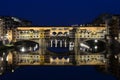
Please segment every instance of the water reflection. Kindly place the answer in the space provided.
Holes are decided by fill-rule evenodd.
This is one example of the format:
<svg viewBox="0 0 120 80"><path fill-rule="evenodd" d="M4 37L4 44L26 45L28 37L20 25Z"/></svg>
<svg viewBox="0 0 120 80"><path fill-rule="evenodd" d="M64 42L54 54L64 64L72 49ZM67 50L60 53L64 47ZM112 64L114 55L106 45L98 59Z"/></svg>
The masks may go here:
<svg viewBox="0 0 120 80"><path fill-rule="evenodd" d="M17 58L17 53L23 53L30 52L34 52L38 50L39 50L39 44L37 42L24 40L23 41L19 41L14 44L14 48L13 46L11 47L3 46L3 49L0 50L0 74L4 74L6 72L11 71L9 72L14 72L14 69L17 69L15 68L19 66L17 66L17 62L18 56Z"/></svg>
<svg viewBox="0 0 120 80"><path fill-rule="evenodd" d="M12 73L17 66L15 65L14 64L13 58L14 60L13 55L15 55L11 52L13 49L13 47L5 47L5 49L1 50L0 51L0 73L1 75L5 73L5 72L12 71Z"/></svg>
<svg viewBox="0 0 120 80"><path fill-rule="evenodd" d="M6 68L5 65L6 67L6 55L3 51L3 53L1 53L0 58L0 75L4 73Z"/></svg>
<svg viewBox="0 0 120 80"><path fill-rule="evenodd" d="M106 43L102 41L98 40L88 40L82 43L80 43L80 51L84 52L93 53L97 53L102 52L106 50Z"/></svg>
<svg viewBox="0 0 120 80"><path fill-rule="evenodd" d="M70 52L69 51L69 43L68 45L67 43L65 48L65 44L60 44L60 41L58 41L56 45L55 41L53 41L52 47L50 46L47 47L47 51L48 49L49 51L57 54L62 54ZM64 43L63 41L62 43Z"/></svg>
<svg viewBox="0 0 120 80"><path fill-rule="evenodd" d="M23 41L19 41L14 44L15 48L15 50L22 53L29 52L33 52L38 50L39 48L39 44L37 42L24 40Z"/></svg>
<svg viewBox="0 0 120 80"><path fill-rule="evenodd" d="M58 54L62 54L70 52L69 51L69 47L48 47L47 49L51 52Z"/></svg>

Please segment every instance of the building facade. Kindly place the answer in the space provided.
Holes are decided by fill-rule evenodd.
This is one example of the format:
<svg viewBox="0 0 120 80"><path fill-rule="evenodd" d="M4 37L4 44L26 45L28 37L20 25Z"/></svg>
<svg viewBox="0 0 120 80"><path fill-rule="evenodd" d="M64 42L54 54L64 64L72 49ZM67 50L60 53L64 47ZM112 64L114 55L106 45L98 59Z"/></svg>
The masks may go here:
<svg viewBox="0 0 120 80"><path fill-rule="evenodd" d="M8 39L10 44L10 42L11 42L13 37L12 36L15 29L16 28L19 26L31 26L32 25L31 21L23 20L25 19L20 19L16 17L6 16L0 16L0 39L2 39L5 43L5 39L6 41Z"/></svg>
<svg viewBox="0 0 120 80"><path fill-rule="evenodd" d="M7 30L8 37L9 41L17 42L26 40L33 41L39 44L39 50L35 51L36 55L40 55L44 56L44 60L43 60L46 65L55 64L59 65L60 62L63 65L67 63L67 65L73 65L71 64L82 65L107 65L107 61L108 59L106 58L107 50L106 52L107 41L106 37L107 33L107 29L105 25L104 27L103 25L101 26L89 26L71 27L70 26L64 27L54 27L50 26L45 27L41 26L35 27L37 26L27 27L18 27L14 29L16 30ZM101 49L100 50L101 44L103 48ZM29 55L26 55L26 56L27 57ZM56 51L57 49L58 51L58 52ZM66 59L64 58L67 57ZM30 53L26 53L28 54ZM60 57L62 58L59 58Z"/></svg>

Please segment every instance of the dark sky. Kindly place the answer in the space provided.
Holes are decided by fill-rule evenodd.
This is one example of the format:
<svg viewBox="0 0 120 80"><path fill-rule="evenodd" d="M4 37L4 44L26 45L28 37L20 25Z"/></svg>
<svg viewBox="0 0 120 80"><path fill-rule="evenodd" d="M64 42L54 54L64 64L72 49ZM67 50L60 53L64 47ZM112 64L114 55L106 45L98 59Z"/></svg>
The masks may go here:
<svg viewBox="0 0 120 80"><path fill-rule="evenodd" d="M102 13L109 13L116 14L120 14L120 0L0 0L0 15L13 16L30 20L35 24L40 25L66 25L79 24L86 23L91 21L96 17ZM53 67L25 67L16 70L16 72L11 74L12 73L5 74L4 76L0 77L1 78L0 80L53 80L60 80L58 79L65 80L115 80L112 76L103 74L98 72L93 69L93 67Z"/></svg>
<svg viewBox="0 0 120 80"><path fill-rule="evenodd" d="M97 16L102 13L109 13L116 14L120 14L120 0L0 0L0 15L7 15L16 16L18 17L27 19L33 21L34 24L43 25L66 25L77 24L86 23L91 21Z"/></svg>

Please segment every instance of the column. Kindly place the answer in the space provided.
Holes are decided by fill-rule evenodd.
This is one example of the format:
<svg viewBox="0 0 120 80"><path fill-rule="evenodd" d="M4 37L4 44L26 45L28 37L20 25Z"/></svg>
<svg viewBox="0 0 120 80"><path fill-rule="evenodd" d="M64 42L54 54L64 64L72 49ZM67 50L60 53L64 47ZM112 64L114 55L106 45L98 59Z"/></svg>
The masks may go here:
<svg viewBox="0 0 120 80"><path fill-rule="evenodd" d="M53 40L51 40L51 48L53 45Z"/></svg>
<svg viewBox="0 0 120 80"><path fill-rule="evenodd" d="M71 42L69 42L69 49L71 52L72 48L71 50L72 45L71 47Z"/></svg>
<svg viewBox="0 0 120 80"><path fill-rule="evenodd" d="M65 39L65 47L67 47L67 43Z"/></svg>
<svg viewBox="0 0 120 80"><path fill-rule="evenodd" d="M57 47L57 42L58 42L56 38L55 43L55 47Z"/></svg>
<svg viewBox="0 0 120 80"><path fill-rule="evenodd" d="M60 47L62 47L62 40L60 40Z"/></svg>

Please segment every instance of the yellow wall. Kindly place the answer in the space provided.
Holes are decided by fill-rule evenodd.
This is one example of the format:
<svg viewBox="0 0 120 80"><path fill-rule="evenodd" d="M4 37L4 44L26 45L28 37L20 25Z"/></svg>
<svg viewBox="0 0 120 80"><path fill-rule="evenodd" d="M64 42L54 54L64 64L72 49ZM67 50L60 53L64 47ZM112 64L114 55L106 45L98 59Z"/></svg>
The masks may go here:
<svg viewBox="0 0 120 80"><path fill-rule="evenodd" d="M34 36L38 36L37 39L41 38L45 38L46 34L45 36L45 30L49 30L51 32L49 33L50 35L51 36L53 32L56 32L56 34L59 32L66 33L64 32L70 33L68 32L74 28L75 27L51 27L53 26L49 27L37 27L33 26L35 27L19 27L18 26L17 31L31 31L31 30L35 31L39 31L39 34L35 35L37 34L32 33L24 34L23 37L24 36L26 36L27 39L27 35L28 36L32 36L31 39L32 39L36 38ZM83 27L76 27L77 30L75 34L76 38L103 38L106 33L100 32L104 30L106 31L106 27L104 26L98 27L100 26L92 27L93 26L89 27L84 26L86 27L81 26ZM83 33L85 32L81 33L80 32L81 30L85 30L91 33L87 34L89 33ZM18 37L19 36L23 36L22 35L21 33L20 35L19 33ZM19 39L21 39L20 37Z"/></svg>
<svg viewBox="0 0 120 80"><path fill-rule="evenodd" d="M7 30L7 37L9 41L10 42L11 42L13 38L12 31L13 30Z"/></svg>
<svg viewBox="0 0 120 80"><path fill-rule="evenodd" d="M104 38L104 36L106 33L106 27L79 27L78 29L77 27L76 37L79 38ZM104 31L104 32L103 33L103 31Z"/></svg>

